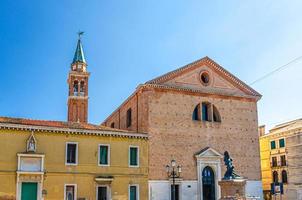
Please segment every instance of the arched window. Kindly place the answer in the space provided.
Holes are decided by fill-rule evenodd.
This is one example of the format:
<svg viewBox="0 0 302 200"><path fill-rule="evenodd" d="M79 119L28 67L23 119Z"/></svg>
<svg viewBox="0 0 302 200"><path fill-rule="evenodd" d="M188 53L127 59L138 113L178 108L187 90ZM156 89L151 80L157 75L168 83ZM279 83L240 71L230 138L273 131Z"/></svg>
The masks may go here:
<svg viewBox="0 0 302 200"><path fill-rule="evenodd" d="M115 123L113 121L110 126L112 127L110 128L115 128Z"/></svg>
<svg viewBox="0 0 302 200"><path fill-rule="evenodd" d="M82 81L80 83L80 95L83 96L84 96L85 87L85 83L86 82Z"/></svg>
<svg viewBox="0 0 302 200"><path fill-rule="evenodd" d="M283 183L287 183L287 171L286 170L282 170L282 181Z"/></svg>
<svg viewBox="0 0 302 200"><path fill-rule="evenodd" d="M213 105L213 121L216 122L221 122L220 114L219 113L216 107Z"/></svg>
<svg viewBox="0 0 302 200"><path fill-rule="evenodd" d="M75 96L79 95L78 94L78 82L79 81L75 80L73 86L73 91Z"/></svg>
<svg viewBox="0 0 302 200"><path fill-rule="evenodd" d="M195 108L193 112L192 119L195 120L200 121L201 119L201 115L200 104L198 104Z"/></svg>
<svg viewBox="0 0 302 200"><path fill-rule="evenodd" d="M279 172L275 171L273 173L273 181L274 183L278 183L278 173Z"/></svg>
<svg viewBox="0 0 302 200"><path fill-rule="evenodd" d="M217 108L212 104L208 102L203 102L200 104L196 105L193 111L192 116L192 120L199 121L207 121L211 122L212 121L217 122L221 122L221 118Z"/></svg>

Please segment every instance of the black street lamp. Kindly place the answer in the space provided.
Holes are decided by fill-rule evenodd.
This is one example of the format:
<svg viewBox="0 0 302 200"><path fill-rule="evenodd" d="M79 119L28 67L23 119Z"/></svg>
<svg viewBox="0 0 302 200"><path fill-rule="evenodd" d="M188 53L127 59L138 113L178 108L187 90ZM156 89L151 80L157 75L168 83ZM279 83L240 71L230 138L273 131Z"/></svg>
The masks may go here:
<svg viewBox="0 0 302 200"><path fill-rule="evenodd" d="M175 178L179 178L181 174L181 166L176 164L176 162L173 158L173 160L171 160L171 165L166 165L166 169L167 175L169 178L172 178L172 200L176 200L175 195L176 195L175 184Z"/></svg>

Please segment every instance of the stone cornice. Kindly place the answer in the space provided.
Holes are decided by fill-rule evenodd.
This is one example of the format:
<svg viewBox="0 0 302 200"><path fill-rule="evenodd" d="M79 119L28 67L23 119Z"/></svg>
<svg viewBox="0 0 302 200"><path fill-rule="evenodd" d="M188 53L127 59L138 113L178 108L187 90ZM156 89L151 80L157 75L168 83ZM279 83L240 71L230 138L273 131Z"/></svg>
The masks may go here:
<svg viewBox="0 0 302 200"><path fill-rule="evenodd" d="M90 72L84 72L70 71L69 74L69 78L72 74L72 76L85 77L89 76L90 74Z"/></svg>
<svg viewBox="0 0 302 200"><path fill-rule="evenodd" d="M276 139L274 138L285 137L291 137L291 135L299 133L302 133L302 127L297 127L292 129L280 131L271 132L260 137L260 139L265 138L272 138Z"/></svg>
<svg viewBox="0 0 302 200"><path fill-rule="evenodd" d="M188 88L182 87L172 86L157 84L145 84L140 86L143 88L149 88L147 87L169 90L183 92L187 92L194 93L202 95L214 95L223 97L238 98L254 99L254 100L258 101L260 97L255 96L251 95L242 95L238 93L228 93L213 91L206 91L195 89Z"/></svg>
<svg viewBox="0 0 302 200"><path fill-rule="evenodd" d="M0 123L0 129L15 130L36 131L43 131L51 133L71 134L86 135L106 136L108 137L113 136L111 137L133 138L144 139L148 139L148 135L145 133L130 133L120 131L100 130L77 129L72 128L68 128L48 127L44 126L28 125L16 124L4 123Z"/></svg>
<svg viewBox="0 0 302 200"><path fill-rule="evenodd" d="M68 96L68 100L71 99L87 99L90 97L86 96Z"/></svg>

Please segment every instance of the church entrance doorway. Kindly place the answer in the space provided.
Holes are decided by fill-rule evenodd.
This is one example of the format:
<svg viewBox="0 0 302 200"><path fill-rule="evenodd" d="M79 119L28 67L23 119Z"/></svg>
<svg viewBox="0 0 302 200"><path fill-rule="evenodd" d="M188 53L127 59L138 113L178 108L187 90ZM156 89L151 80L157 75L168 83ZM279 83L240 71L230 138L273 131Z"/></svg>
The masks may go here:
<svg viewBox="0 0 302 200"><path fill-rule="evenodd" d="M203 169L202 174L202 190L203 200L215 200L215 177L214 172L212 168L208 166L207 166Z"/></svg>

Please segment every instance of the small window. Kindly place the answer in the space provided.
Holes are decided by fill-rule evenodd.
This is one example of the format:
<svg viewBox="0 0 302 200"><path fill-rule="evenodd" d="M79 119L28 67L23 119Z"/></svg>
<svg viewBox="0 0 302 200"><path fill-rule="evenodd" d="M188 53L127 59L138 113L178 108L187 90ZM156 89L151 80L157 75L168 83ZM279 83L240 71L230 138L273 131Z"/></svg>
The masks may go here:
<svg viewBox="0 0 302 200"><path fill-rule="evenodd" d="M286 159L285 155L282 155L280 156L281 160L281 166L286 166Z"/></svg>
<svg viewBox="0 0 302 200"><path fill-rule="evenodd" d="M287 183L288 182L287 179L287 174L286 170L282 170L282 181L283 183Z"/></svg>
<svg viewBox="0 0 302 200"><path fill-rule="evenodd" d="M63 199L68 200L76 200L76 185L74 184L70 185L65 185L65 195L64 193L65 198Z"/></svg>
<svg viewBox="0 0 302 200"><path fill-rule="evenodd" d="M130 127L132 123L132 111L130 107L127 111L126 122L127 127Z"/></svg>
<svg viewBox="0 0 302 200"><path fill-rule="evenodd" d="M130 146L129 151L129 165L132 166L136 167L139 166L139 152L138 147Z"/></svg>
<svg viewBox="0 0 302 200"><path fill-rule="evenodd" d="M111 128L115 128L115 123L113 121L110 126Z"/></svg>
<svg viewBox="0 0 302 200"><path fill-rule="evenodd" d="M273 181L274 183L278 183L278 173L279 172L275 171L273 173Z"/></svg>
<svg viewBox="0 0 302 200"><path fill-rule="evenodd" d="M130 185L129 188L129 200L139 200L139 190L138 185Z"/></svg>
<svg viewBox="0 0 302 200"><path fill-rule="evenodd" d="M76 165L77 163L77 143L66 143L66 164L69 165Z"/></svg>
<svg viewBox="0 0 302 200"><path fill-rule="evenodd" d="M272 157L272 167L277 167L277 157Z"/></svg>
<svg viewBox="0 0 302 200"><path fill-rule="evenodd" d="M105 145L101 144L100 146L99 144L99 165L102 166L102 165L107 166L109 165L110 153L110 146L106 144Z"/></svg>
<svg viewBox="0 0 302 200"><path fill-rule="evenodd" d="M198 121L202 120L201 119L201 115L200 104L198 104L195 108L193 112L192 119Z"/></svg>
<svg viewBox="0 0 302 200"><path fill-rule="evenodd" d="M276 149L276 142L275 141L271 141L271 149Z"/></svg>
<svg viewBox="0 0 302 200"><path fill-rule="evenodd" d="M285 146L285 142L284 138L280 139L279 140L279 148L284 148Z"/></svg>

